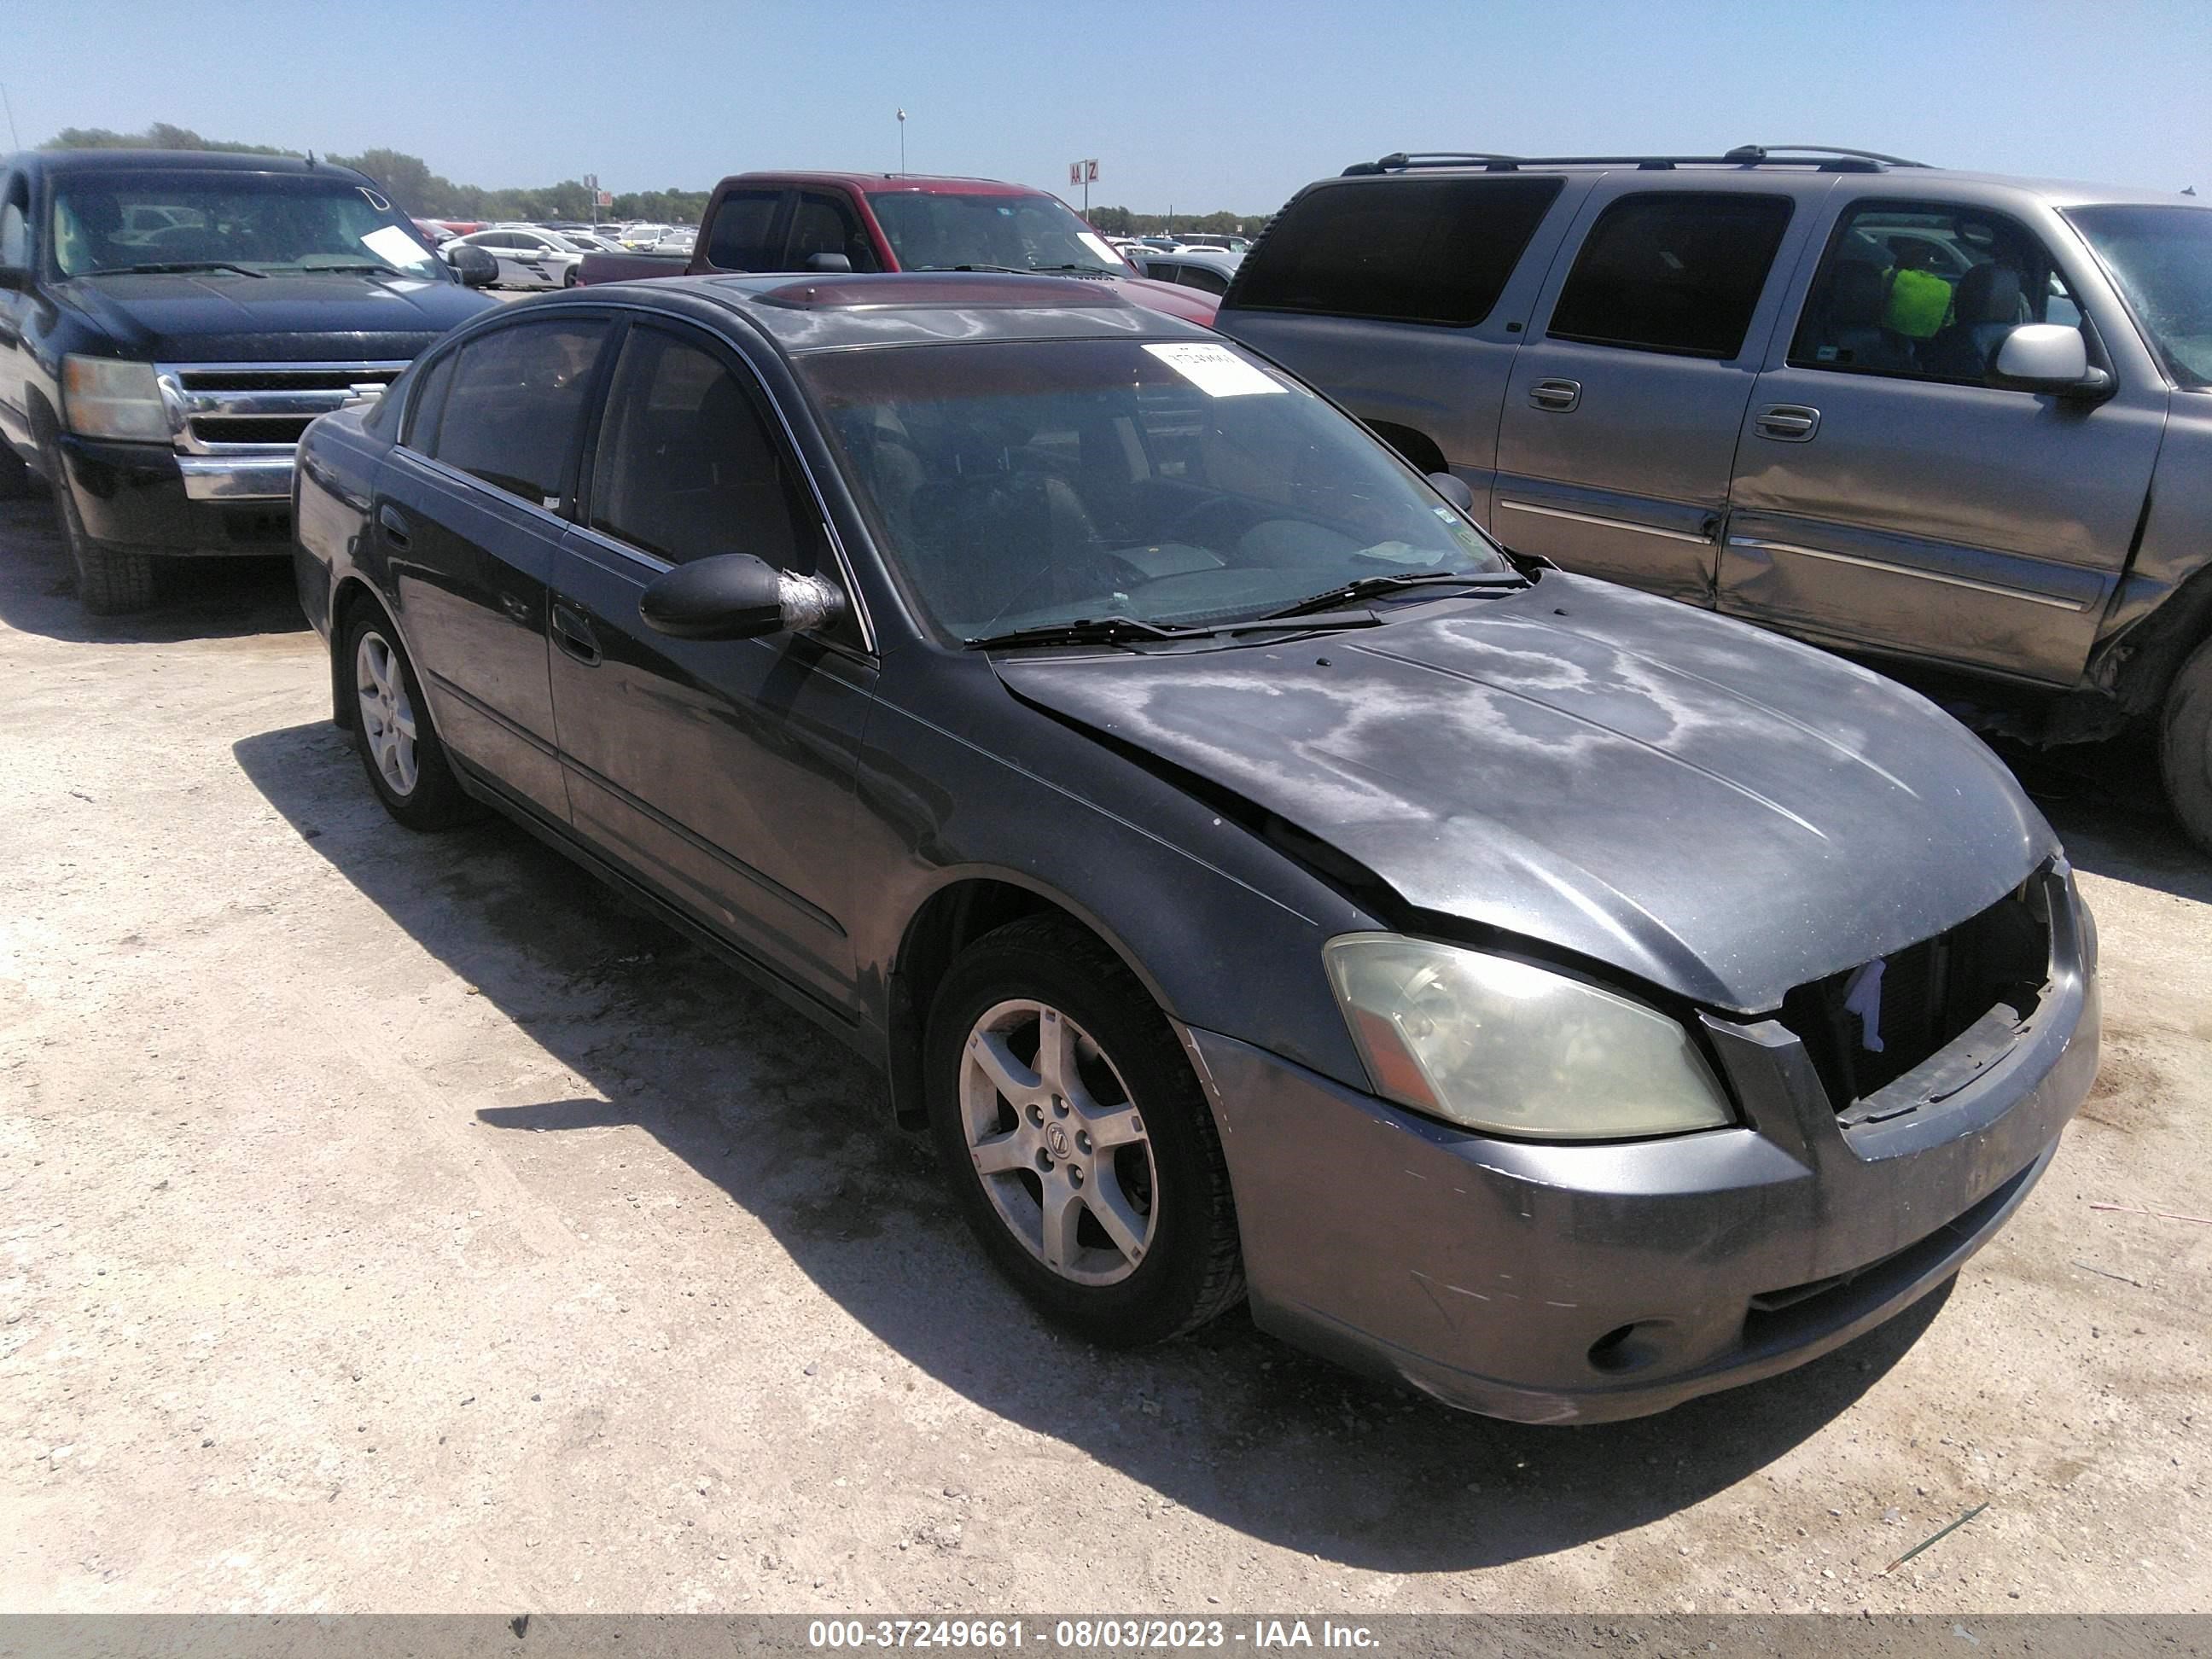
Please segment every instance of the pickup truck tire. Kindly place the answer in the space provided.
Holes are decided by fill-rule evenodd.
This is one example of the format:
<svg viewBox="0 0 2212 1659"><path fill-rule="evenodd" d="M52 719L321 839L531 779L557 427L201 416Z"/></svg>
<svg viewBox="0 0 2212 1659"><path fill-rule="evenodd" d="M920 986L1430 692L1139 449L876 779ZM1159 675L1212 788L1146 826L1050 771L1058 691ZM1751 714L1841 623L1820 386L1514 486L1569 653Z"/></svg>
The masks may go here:
<svg viewBox="0 0 2212 1659"><path fill-rule="evenodd" d="M3 438L0 438L0 500L21 499L32 494L35 485L35 477L31 470Z"/></svg>
<svg viewBox="0 0 2212 1659"><path fill-rule="evenodd" d="M1045 1317L1101 1346L1126 1348L1164 1340L1206 1323L1241 1299L1244 1286L1235 1207L1212 1110L1174 1032L1137 978L1102 941L1061 917L1039 915L1012 922L975 942L954 961L933 1000L924 1044L926 1091L933 1136L959 1208L996 1266Z"/></svg>
<svg viewBox="0 0 2212 1659"><path fill-rule="evenodd" d="M49 441L45 453L57 514L72 564L79 600L89 612L105 617L147 610L155 602L159 562L155 556L95 542L87 532L66 473L66 463L58 446Z"/></svg>
<svg viewBox="0 0 2212 1659"><path fill-rule="evenodd" d="M371 786L388 813L404 827L422 833L455 828L481 817L483 810L464 792L432 724L428 705L395 628L375 605L365 604L355 609L342 635L338 662L356 746Z"/></svg>
<svg viewBox="0 0 2212 1659"><path fill-rule="evenodd" d="M2212 639L2206 640L2185 663L2167 690L2161 722L2160 759L2166 792L2172 808L2189 838L2207 853L2212 853Z"/></svg>

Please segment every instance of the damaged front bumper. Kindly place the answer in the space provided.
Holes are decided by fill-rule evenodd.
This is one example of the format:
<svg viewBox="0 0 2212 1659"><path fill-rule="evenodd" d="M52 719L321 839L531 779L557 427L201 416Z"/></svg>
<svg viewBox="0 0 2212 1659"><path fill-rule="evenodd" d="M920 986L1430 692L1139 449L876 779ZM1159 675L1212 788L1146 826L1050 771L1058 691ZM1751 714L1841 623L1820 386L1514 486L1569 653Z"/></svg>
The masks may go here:
<svg viewBox="0 0 2212 1659"><path fill-rule="evenodd" d="M1455 1407L1521 1422L1585 1423L1641 1415L1802 1364L1887 1320L1940 1285L1996 1232L2045 1170L2096 1073L2100 1026L2093 926L2063 869L2053 875L2050 981L2001 1056L1962 1065L1955 1042L1885 1090L1882 1114L1838 1114L1802 1042L1778 1020L1705 1023L1747 1121L1729 1128L1633 1144L1541 1145L1493 1139L1419 1117L1232 1038L1193 1028L1188 1044L1212 1100L1236 1195L1254 1317L1262 1328L1355 1369L1398 1378Z"/></svg>

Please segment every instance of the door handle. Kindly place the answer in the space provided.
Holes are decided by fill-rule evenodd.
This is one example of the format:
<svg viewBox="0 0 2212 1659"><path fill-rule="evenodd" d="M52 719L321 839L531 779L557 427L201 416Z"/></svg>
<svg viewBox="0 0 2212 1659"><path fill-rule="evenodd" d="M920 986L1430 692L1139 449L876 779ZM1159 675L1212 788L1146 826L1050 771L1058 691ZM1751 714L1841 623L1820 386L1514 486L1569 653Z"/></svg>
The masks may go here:
<svg viewBox="0 0 2212 1659"><path fill-rule="evenodd" d="M1546 379L1535 382L1530 388L1529 401L1532 406L1552 412L1570 412L1577 406L1581 390L1578 381L1567 379Z"/></svg>
<svg viewBox="0 0 2212 1659"><path fill-rule="evenodd" d="M394 549L404 550L409 547L410 539L409 521L404 514L387 503L380 507L378 514L378 524L385 541Z"/></svg>
<svg viewBox="0 0 2212 1659"><path fill-rule="evenodd" d="M1759 410L1754 418L1755 429L1761 436L1781 441L1807 441L1814 437L1819 427L1820 414L1817 409L1805 405L1776 404Z"/></svg>
<svg viewBox="0 0 2212 1659"><path fill-rule="evenodd" d="M557 602L552 606L550 615L554 639L565 653L586 665L598 665L603 659L594 632L584 615L566 602Z"/></svg>

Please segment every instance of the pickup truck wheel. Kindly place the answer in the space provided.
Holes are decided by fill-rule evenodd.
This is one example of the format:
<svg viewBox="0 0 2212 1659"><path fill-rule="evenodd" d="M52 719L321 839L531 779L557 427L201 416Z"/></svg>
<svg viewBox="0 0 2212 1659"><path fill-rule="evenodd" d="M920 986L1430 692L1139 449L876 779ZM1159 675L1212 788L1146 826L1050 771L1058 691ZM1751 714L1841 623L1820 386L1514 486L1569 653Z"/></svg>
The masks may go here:
<svg viewBox="0 0 2212 1659"><path fill-rule="evenodd" d="M2167 690L2161 724L2160 761L2168 802L2189 837L2202 849L2212 854L2212 640L2206 641L2188 659Z"/></svg>
<svg viewBox="0 0 2212 1659"><path fill-rule="evenodd" d="M3 437L0 437L0 500L21 499L31 494L34 486L34 474Z"/></svg>
<svg viewBox="0 0 2212 1659"><path fill-rule="evenodd" d="M1133 1346L1164 1340L1206 1323L1242 1297L1243 1283L1234 1206L1212 1115L1173 1031L1133 974L1097 939L1056 917L1027 917L975 941L952 965L934 1000L925 1042L927 1106L939 1155L965 1218L1000 1268L1048 1318L1106 1346Z"/></svg>
<svg viewBox="0 0 2212 1659"><path fill-rule="evenodd" d="M462 789L430 721L419 683L389 621L372 606L356 614L342 637L340 661L352 710L355 744L373 788L390 815L410 830L432 831L451 828L478 817L478 809Z"/></svg>
<svg viewBox="0 0 2212 1659"><path fill-rule="evenodd" d="M97 543L87 532L67 475L65 461L58 446L49 441L44 453L58 522L70 557L79 600L90 612L105 617L146 610L155 602L158 569L155 556Z"/></svg>

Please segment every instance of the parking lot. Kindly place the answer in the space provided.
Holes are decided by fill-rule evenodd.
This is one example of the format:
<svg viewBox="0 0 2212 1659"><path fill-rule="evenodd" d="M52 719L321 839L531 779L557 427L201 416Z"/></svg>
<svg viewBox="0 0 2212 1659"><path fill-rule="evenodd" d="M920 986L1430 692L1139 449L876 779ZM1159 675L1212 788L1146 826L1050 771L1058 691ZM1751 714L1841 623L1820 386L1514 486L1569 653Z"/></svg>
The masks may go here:
<svg viewBox="0 0 2212 1659"><path fill-rule="evenodd" d="M875 1081L805 1024L503 824L421 839L385 817L329 713L328 674L280 561L198 566L188 594L144 617L100 622L74 605L46 501L0 507L0 1544L16 1610L813 1609L1111 1610L2194 1610L2212 1597L2203 1514L2212 1312L2212 869L2168 827L2139 755L2109 750L2025 774L2067 838L2102 927L2106 1054L2100 1081L2047 1180L1950 1291L1803 1371L1635 1423L1564 1431L1488 1423L1354 1381L1230 1321L1196 1339L1142 1355L1097 1353L1048 1332L981 1260L943 1194L926 1146L889 1128ZM1981 1503L1987 1510L1905 1568L1884 1566Z"/></svg>

